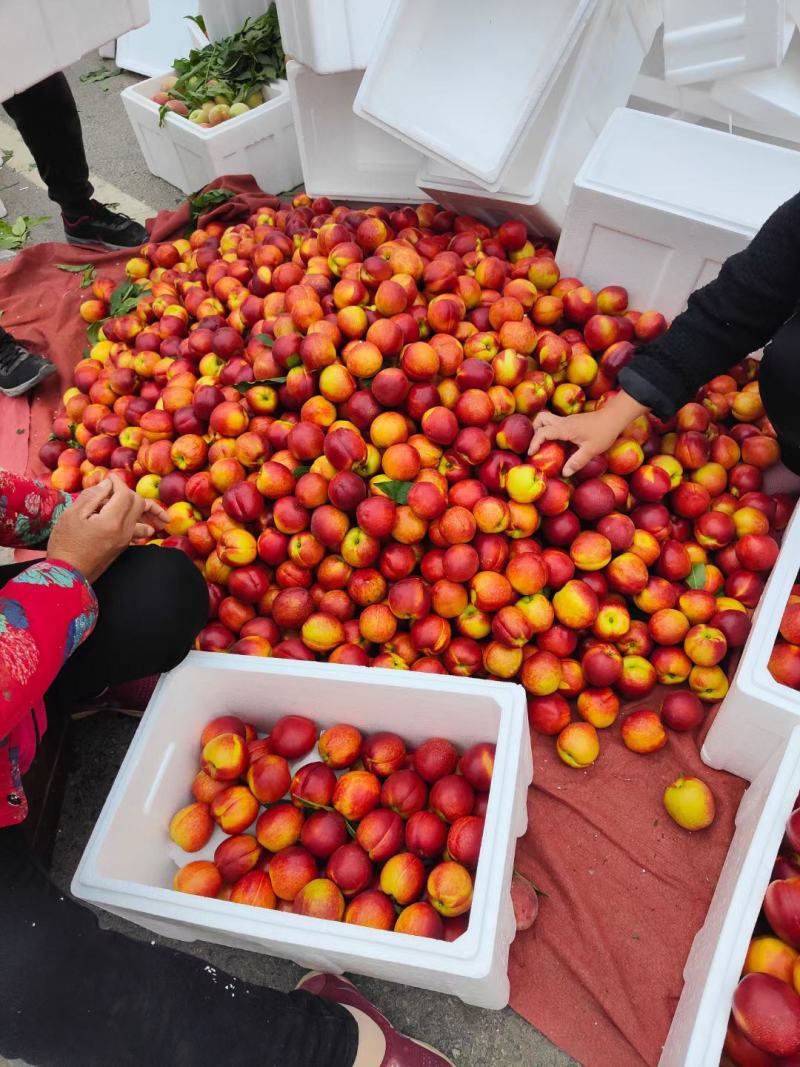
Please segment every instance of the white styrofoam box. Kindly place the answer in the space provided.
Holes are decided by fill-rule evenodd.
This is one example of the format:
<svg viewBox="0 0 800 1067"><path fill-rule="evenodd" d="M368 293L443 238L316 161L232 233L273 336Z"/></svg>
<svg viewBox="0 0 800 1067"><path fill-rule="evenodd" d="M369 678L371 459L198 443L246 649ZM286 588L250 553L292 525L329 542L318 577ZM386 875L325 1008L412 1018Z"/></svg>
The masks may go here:
<svg viewBox="0 0 800 1067"><path fill-rule="evenodd" d="M348 971L457 995L467 1002L498 1010L508 1002L507 960L515 925L510 889L516 840L527 828L527 790L533 771L524 689L506 683L326 664L190 653L184 663L162 678L150 702L95 827L72 882L72 894L147 928L185 942L198 939L292 959L300 965L331 972ZM410 936L186 895L170 889L175 871L167 829L172 814L186 803L197 760L199 732L211 718L224 713L240 714L263 732L282 714L299 713L312 717L321 728L347 721L365 732L392 728L415 746L429 736L448 736L460 749L483 740L497 744L494 771L468 929L453 943Z"/></svg>
<svg viewBox="0 0 800 1067"><path fill-rule="evenodd" d="M747 74L715 82L709 91L712 100L745 116L760 131L789 141L800 142L800 33L796 33L785 59L779 69Z"/></svg>
<svg viewBox="0 0 800 1067"><path fill-rule="evenodd" d="M628 287L633 307L658 309L670 319L682 310L692 291L714 279L724 259L743 248L774 209L795 194L800 184L800 152L631 109L620 109L612 116L578 174L556 255L563 275L580 277L588 286L616 283Z"/></svg>
<svg viewBox="0 0 800 1067"><path fill-rule="evenodd" d="M547 99L549 88L566 63L598 0L540 0L535 4L488 4L481 0L464 0L433 4L426 0L394 0L355 100L356 113L401 138L427 156L460 167L486 184L497 182L516 145ZM595 57L597 79L607 76L607 57ZM475 72L484 71L492 84L489 91L485 78Z"/></svg>
<svg viewBox="0 0 800 1067"><path fill-rule="evenodd" d="M362 77L362 70L350 71L334 74L320 75L290 59L286 65L305 190L311 196L329 196L335 199L366 200L375 203L398 201L405 203L420 202L425 198L416 185L416 175L421 159L420 154L401 141L354 114L352 104Z"/></svg>
<svg viewBox="0 0 800 1067"><path fill-rule="evenodd" d="M490 196L465 171L426 159L418 175L418 184L436 200L443 191L462 192L487 199L486 208L524 219L535 231L556 237L563 224L575 176L599 133L614 110L625 105L641 65L652 44L657 19L654 15L649 22L641 20L641 13L656 6L652 4L625 0L599 0L597 9L582 32L575 49L551 87L538 117L527 129ZM597 78L596 56L614 56L603 78ZM640 27L645 27L650 36L640 36Z"/></svg>
<svg viewBox="0 0 800 1067"><path fill-rule="evenodd" d="M271 0L199 0L199 14L203 17L209 39L213 41L218 41L239 31L246 19L254 19L265 13L269 6Z"/></svg>
<svg viewBox="0 0 800 1067"><path fill-rule="evenodd" d="M371 58L382 26L390 6L390 0L276 0L284 52L318 74L324 74L364 69Z"/></svg>
<svg viewBox="0 0 800 1067"><path fill-rule="evenodd" d="M664 45L667 80L680 84L708 81L750 71L778 67L787 49L785 0L664 0Z"/></svg>
<svg viewBox="0 0 800 1067"><path fill-rule="evenodd" d="M194 25L186 16L199 14L198 0L154 0L150 20L147 24L119 37L116 50L116 63L121 69L151 77L171 68L177 58L184 58L200 42L193 31Z"/></svg>
<svg viewBox="0 0 800 1067"><path fill-rule="evenodd" d="M147 22L150 16L148 0L85 0L80 4L66 4L61 0L3 0L0 4L0 39L3 45L3 60L0 66L0 101L5 100L74 63L85 53Z"/></svg>
<svg viewBox="0 0 800 1067"><path fill-rule="evenodd" d="M800 790L800 728L795 727L758 773L745 793L736 815L736 829L704 925L696 935L684 969L684 986L658 1067L702 1067L719 1063L733 996L784 831L785 824Z"/></svg>
<svg viewBox="0 0 800 1067"><path fill-rule="evenodd" d="M800 693L776 681L768 670L768 662L775 643L783 613L800 568L800 508L796 508L784 535L780 553L754 615L752 628L731 686L706 736L701 755L705 763L752 780L796 726L800 725Z"/></svg>
<svg viewBox="0 0 800 1067"><path fill-rule="evenodd" d="M276 194L293 188L303 180L287 82L279 81L265 87L267 102L245 114L208 129L204 129L180 116L168 114L163 125L159 127L159 106L149 98L159 89L168 72L124 89L121 95L124 106L149 170L186 193L194 192L215 178L228 174L252 174L264 192Z"/></svg>

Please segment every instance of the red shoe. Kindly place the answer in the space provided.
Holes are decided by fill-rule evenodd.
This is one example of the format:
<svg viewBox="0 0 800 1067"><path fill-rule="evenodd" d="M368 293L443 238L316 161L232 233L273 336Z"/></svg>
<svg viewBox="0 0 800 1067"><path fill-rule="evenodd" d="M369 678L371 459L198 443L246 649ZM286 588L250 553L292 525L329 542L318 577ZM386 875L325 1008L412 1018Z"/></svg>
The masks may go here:
<svg viewBox="0 0 800 1067"><path fill-rule="evenodd" d="M395 1029L386 1017L351 983L342 977L318 972L311 972L301 979L296 988L316 995L344 1006L355 1008L369 1017L382 1031L386 1044L386 1050L381 1067L455 1067L452 1061L436 1050L425 1044L405 1036Z"/></svg>

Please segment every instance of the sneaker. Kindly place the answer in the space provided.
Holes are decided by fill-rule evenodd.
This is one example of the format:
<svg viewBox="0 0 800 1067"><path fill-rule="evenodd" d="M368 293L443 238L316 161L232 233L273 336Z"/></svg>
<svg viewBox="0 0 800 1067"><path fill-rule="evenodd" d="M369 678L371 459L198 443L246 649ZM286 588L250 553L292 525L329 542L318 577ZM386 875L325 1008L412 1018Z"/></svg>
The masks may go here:
<svg viewBox="0 0 800 1067"><path fill-rule="evenodd" d="M382 1067L455 1067L452 1061L436 1050L423 1043L407 1037L396 1030L385 1016L351 983L342 977L313 971L302 978L296 988L334 1002L346 1007L352 1007L362 1012L370 1018L382 1032L386 1045Z"/></svg>
<svg viewBox="0 0 800 1067"><path fill-rule="evenodd" d="M91 717L97 714L111 712L125 715L135 718L141 718L160 678L160 674L108 687L95 697L77 706L71 714L71 718L76 721Z"/></svg>
<svg viewBox="0 0 800 1067"><path fill-rule="evenodd" d="M0 330L0 392L9 397L21 396L56 371L56 367L47 359L28 350L5 331Z"/></svg>
<svg viewBox="0 0 800 1067"><path fill-rule="evenodd" d="M149 236L145 228L125 214L114 212L99 202L91 199L87 213L70 218L62 213L62 218L64 229L68 243L76 245L100 245L110 249L136 248L149 240Z"/></svg>

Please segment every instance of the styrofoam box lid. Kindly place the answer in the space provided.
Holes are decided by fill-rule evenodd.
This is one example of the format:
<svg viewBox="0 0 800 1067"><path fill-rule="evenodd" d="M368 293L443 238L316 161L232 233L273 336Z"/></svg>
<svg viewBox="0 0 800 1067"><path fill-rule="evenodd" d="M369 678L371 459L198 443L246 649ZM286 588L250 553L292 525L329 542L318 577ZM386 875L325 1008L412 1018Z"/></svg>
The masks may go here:
<svg viewBox="0 0 800 1067"><path fill-rule="evenodd" d="M576 178L576 186L588 188L707 222L717 222L749 234L759 227L780 202L794 195L800 187L800 153L787 149L673 119L625 108L614 112Z"/></svg>
<svg viewBox="0 0 800 1067"><path fill-rule="evenodd" d="M626 101L636 76L629 76L644 50L629 0L598 0L597 10L581 31L573 52L552 85L537 117L528 127L503 171L500 182L493 183L490 190L502 193L502 199L512 203L535 203L540 199L549 174L558 164L558 153L567 141L572 149L575 143L584 139L587 129L601 127L610 109ZM483 187L458 168L426 159L420 169L419 185L476 193ZM624 48L626 54L608 70L599 87L591 64L592 55L607 54L610 47ZM595 109L606 107L599 122L593 123L589 97L595 102Z"/></svg>
<svg viewBox="0 0 800 1067"><path fill-rule="evenodd" d="M204 128L182 116L169 113L165 117L164 126L177 128L184 132L192 134L205 141L220 140L234 131L243 131L249 127L256 126L270 108L289 103L288 86L286 80L280 80L264 87L266 103L243 114L212 127ZM152 95L159 91L163 79L175 72L168 70L163 73L128 87L120 95L137 100L137 104L143 106L157 118L161 107L151 99Z"/></svg>
<svg viewBox="0 0 800 1067"><path fill-rule="evenodd" d="M450 162L489 183L496 181L527 125L536 117L551 83L567 61L577 38L598 0L538 0L534 3L487 3L483 0L395 0L366 71L354 105L356 113L397 135L427 155ZM609 58L598 56L598 78Z"/></svg>
<svg viewBox="0 0 800 1067"><path fill-rule="evenodd" d="M131 912L186 924L214 940L214 930L260 939L266 945L313 947L317 953L386 961L385 978L397 977L391 966L407 965L419 985L426 970L478 979L491 970L501 911L502 876L520 828L513 823L521 792L530 780L531 759L525 695L520 685L347 666L191 652L181 665L162 677L138 728L75 874L71 889L77 897ZM306 714L323 727L349 721L364 732L393 728L414 746L430 736L448 736L461 748L483 740L496 742L495 766L475 884L470 922L466 933L452 943L397 934L182 894L170 888L176 870L167 830L171 815L186 802L197 766L198 734L210 719L221 714L239 714L263 732L282 714Z"/></svg>

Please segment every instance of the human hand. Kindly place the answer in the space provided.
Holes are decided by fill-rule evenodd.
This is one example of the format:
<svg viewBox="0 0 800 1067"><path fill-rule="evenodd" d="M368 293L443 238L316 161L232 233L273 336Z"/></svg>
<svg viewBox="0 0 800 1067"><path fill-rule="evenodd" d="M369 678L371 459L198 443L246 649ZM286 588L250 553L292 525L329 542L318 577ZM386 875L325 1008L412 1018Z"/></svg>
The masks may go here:
<svg viewBox="0 0 800 1067"><path fill-rule="evenodd" d="M137 528L151 529L150 522L140 522L145 512L146 501L116 478L109 478L81 493L72 505L61 514L54 527L48 542L47 551L48 558L62 561L72 566L92 583L106 570L137 535ZM148 519L159 520L158 514L150 512Z"/></svg>
<svg viewBox="0 0 800 1067"><path fill-rule="evenodd" d="M169 517L165 509L156 501L152 499L146 499L141 517L134 530L133 539L150 539L156 531L160 531L166 526Z"/></svg>
<svg viewBox="0 0 800 1067"><path fill-rule="evenodd" d="M626 393L620 392L613 397L602 407L594 411L561 417L546 411L540 412L533 421L534 434L528 450L530 455L535 454L546 441L553 440L572 443L577 446L575 451L564 464L563 475L568 477L580 471L591 459L607 450L633 420L648 409Z"/></svg>

